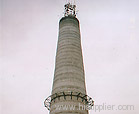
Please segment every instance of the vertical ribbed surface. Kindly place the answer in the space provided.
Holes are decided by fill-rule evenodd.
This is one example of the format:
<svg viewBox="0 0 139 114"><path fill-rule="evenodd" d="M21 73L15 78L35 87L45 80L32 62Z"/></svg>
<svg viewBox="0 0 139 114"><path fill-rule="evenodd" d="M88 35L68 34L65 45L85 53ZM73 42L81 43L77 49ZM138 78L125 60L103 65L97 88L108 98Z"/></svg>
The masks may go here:
<svg viewBox="0 0 139 114"><path fill-rule="evenodd" d="M68 16L69 17L64 17L60 20L59 27L59 34L57 50L56 57L55 70L53 83L52 94L56 94L54 93L69 91L80 92L84 94L86 94L85 80L82 53L81 45L80 32L79 22L77 18ZM64 98L63 100L61 99L57 102L51 104L51 107L50 114L88 114L88 111L84 110L71 110L56 110L55 107L57 105L76 105L78 108L80 101L79 101L72 99L72 100L67 98L66 101Z"/></svg>

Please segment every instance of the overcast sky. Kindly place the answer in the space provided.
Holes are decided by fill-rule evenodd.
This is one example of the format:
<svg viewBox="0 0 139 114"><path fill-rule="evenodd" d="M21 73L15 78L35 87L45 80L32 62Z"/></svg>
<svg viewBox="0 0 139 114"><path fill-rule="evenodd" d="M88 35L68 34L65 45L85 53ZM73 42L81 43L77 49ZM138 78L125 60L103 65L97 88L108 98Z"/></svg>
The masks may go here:
<svg viewBox="0 0 139 114"><path fill-rule="evenodd" d="M3 68L0 80L1 86L1 91L0 108L1 114L49 114L43 103L46 97L50 96L55 65L56 45L57 47L59 19L63 16L64 5L67 0L1 0L0 6L1 14L1 30L2 36L0 40L2 45L0 47L2 51L1 55ZM88 95L94 99L96 105L104 103L107 105L134 105L134 110L104 110L100 112L92 110L91 109L90 114L139 114L139 93L138 89L139 85L139 0L79 0L76 1L78 13L77 16L80 22L81 35L83 56L84 60L86 82Z"/></svg>

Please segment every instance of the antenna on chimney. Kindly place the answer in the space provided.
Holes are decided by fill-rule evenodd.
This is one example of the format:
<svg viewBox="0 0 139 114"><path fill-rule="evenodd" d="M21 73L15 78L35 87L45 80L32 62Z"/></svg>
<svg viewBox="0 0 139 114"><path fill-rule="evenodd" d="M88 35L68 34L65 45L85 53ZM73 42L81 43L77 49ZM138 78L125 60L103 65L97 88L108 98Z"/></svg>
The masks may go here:
<svg viewBox="0 0 139 114"><path fill-rule="evenodd" d="M73 2L69 0L68 1L68 3L64 5L65 9L64 14L64 16L71 16L76 17L76 5L71 3ZM75 1L74 2L75 4Z"/></svg>

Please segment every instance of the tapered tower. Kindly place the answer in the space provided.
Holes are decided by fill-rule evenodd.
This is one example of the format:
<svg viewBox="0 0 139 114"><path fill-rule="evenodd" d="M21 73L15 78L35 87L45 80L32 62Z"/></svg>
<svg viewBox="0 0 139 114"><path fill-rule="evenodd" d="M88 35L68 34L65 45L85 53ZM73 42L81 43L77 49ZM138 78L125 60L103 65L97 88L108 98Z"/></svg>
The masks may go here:
<svg viewBox="0 0 139 114"><path fill-rule="evenodd" d="M55 65L55 69L53 83L52 91L52 95L47 98L44 103L45 103L45 107L47 107L49 111L50 109L50 114L88 114L88 107L94 106L93 105L94 101L87 95L86 94L85 78L83 61L81 44L80 29L79 21L76 17L76 5L71 5L73 4L69 3L65 5L65 10L64 17L62 17L59 23L59 34L57 48Z"/></svg>

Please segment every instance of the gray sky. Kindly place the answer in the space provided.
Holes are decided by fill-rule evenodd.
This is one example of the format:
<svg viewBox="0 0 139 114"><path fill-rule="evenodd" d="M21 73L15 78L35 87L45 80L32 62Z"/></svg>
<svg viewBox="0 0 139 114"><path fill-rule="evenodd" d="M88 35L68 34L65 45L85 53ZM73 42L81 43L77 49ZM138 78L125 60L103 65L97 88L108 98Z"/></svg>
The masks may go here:
<svg viewBox="0 0 139 114"><path fill-rule="evenodd" d="M2 28L1 30L2 36L0 40L2 45L1 47L2 53L1 55L3 68L0 80L1 86L1 96L0 103L2 114L49 114L43 103L46 97L50 95L51 91L53 76L54 72L55 56L58 37L58 23L63 14L64 5L66 0L1 0L0 6L1 10L1 20ZM96 105L104 103L108 105L134 105L135 110L104 110L100 112L92 110L91 109L90 114L98 113L103 114L139 114L139 93L138 89L139 73L139 6L139 0L79 0L75 2L79 11L77 16L80 21L81 35L86 78L87 92L95 101Z"/></svg>

